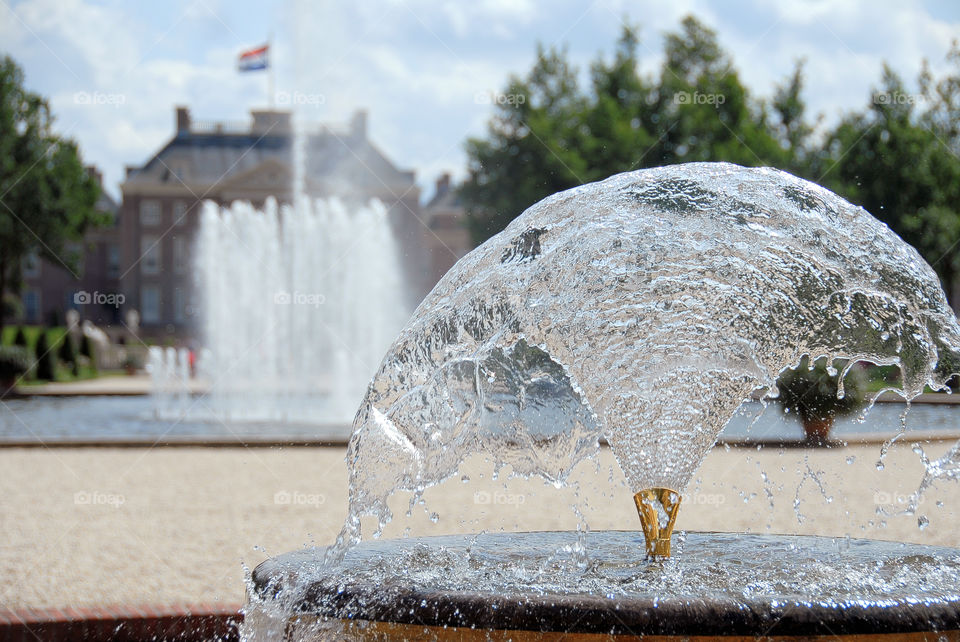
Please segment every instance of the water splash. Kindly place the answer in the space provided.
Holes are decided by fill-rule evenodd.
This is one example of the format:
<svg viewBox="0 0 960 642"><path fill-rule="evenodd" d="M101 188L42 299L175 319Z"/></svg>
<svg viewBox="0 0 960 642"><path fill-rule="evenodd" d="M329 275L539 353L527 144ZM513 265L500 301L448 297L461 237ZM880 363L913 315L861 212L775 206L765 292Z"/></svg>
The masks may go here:
<svg viewBox="0 0 960 642"><path fill-rule="evenodd" d="M938 459L930 460L918 443L913 447L919 456L925 470L923 478L917 492L910 496L910 501L906 510L910 515L916 512L924 492L933 486L939 481L945 481L960 482L960 441L946 453ZM918 526L922 529L926 527L928 523L926 516L921 515L918 521Z"/></svg>
<svg viewBox="0 0 960 642"><path fill-rule="evenodd" d="M470 453L483 452L520 475L536 475L560 483L579 460L594 454L600 436L607 438L633 492L649 487L684 489L727 421L755 390L775 392L777 375L806 355L900 366L904 396L917 396L927 384L939 389L959 365L960 330L934 273L918 254L878 220L823 188L775 169L748 169L729 164L696 163L627 173L557 194L535 204L494 237L462 259L428 295L386 355L357 414L349 449L350 513L336 549L338 555L360 538L360 516L375 515L381 527L392 518L386 499L397 490L417 493L456 474L460 462Z"/></svg>

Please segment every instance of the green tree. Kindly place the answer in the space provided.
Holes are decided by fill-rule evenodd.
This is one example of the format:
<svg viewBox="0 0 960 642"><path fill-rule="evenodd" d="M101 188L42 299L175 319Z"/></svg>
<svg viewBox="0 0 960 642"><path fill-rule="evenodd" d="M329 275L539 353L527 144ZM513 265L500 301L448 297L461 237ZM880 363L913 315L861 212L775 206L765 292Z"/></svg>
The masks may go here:
<svg viewBox="0 0 960 642"><path fill-rule="evenodd" d="M815 157L815 151L811 139L817 123L809 123L806 118L806 101L801 97L804 85L803 60L797 62L793 72L786 82L777 86L771 106L776 116L773 126L774 135L785 153L784 163L778 167L804 177L813 178L812 164Z"/></svg>
<svg viewBox="0 0 960 642"><path fill-rule="evenodd" d="M727 161L749 166L782 164L785 154L772 132L768 112L762 102L754 102L739 77L729 57L719 45L716 33L689 15L681 22L681 31L665 36L665 60L660 74L657 124L662 132L658 152L650 164L657 165L699 161Z"/></svg>
<svg viewBox="0 0 960 642"><path fill-rule="evenodd" d="M957 251L960 234L960 147L955 119L960 105L960 55L955 45L948 58L954 63L956 71L935 84L925 68L919 77L920 93L911 93L892 70L885 65L879 88L873 93L871 103L865 111L848 115L828 135L819 159L824 184L868 210L916 248L938 273L948 295L953 299L960 288L960 255Z"/></svg>
<svg viewBox="0 0 960 642"><path fill-rule="evenodd" d="M100 188L83 166L76 143L53 133L53 120L47 100L24 87L23 72L11 57L7 56L0 60L0 302L10 292L19 291L22 259L32 252L77 273L77 257L69 256L65 249L68 241L79 239L90 226L104 224L107 220L94 209ZM5 309L0 305L0 332L4 327Z"/></svg>
<svg viewBox="0 0 960 642"><path fill-rule="evenodd" d="M608 63L601 58L594 62L591 68L592 99L583 118L588 136L581 151L588 167L584 180L592 181L610 176L612 168L632 169L641 166L656 142L651 124L655 121L654 103L656 88L653 83L639 75L638 66L640 62L637 52L639 44L635 28L627 25L618 41L612 62Z"/></svg>
<svg viewBox="0 0 960 642"><path fill-rule="evenodd" d="M774 101L774 110L750 97L713 31L692 17L686 17L678 32L666 35L665 60L656 80L639 74L637 29L625 26L609 63L601 57L591 66L589 90L583 91L577 86L576 73L562 50L538 48L538 60L526 78L512 78L502 96L518 98L498 104L486 138L467 140L468 176L461 190L473 239L478 244L504 227L523 210L549 194L625 171L680 162L725 160L751 166L768 165L791 168L804 166L800 152L813 129L805 121L800 65Z"/></svg>
<svg viewBox="0 0 960 642"><path fill-rule="evenodd" d="M546 50L538 46L536 63L526 78L512 77L503 93L494 96L496 111L488 126L488 138L467 140L468 170L470 178L462 188L462 197L471 204L468 223L473 238L479 242L500 231L526 207L548 195L581 183L587 167L580 153L585 136L581 126L586 101L578 86L575 69L567 62L565 51L554 49Z"/></svg>

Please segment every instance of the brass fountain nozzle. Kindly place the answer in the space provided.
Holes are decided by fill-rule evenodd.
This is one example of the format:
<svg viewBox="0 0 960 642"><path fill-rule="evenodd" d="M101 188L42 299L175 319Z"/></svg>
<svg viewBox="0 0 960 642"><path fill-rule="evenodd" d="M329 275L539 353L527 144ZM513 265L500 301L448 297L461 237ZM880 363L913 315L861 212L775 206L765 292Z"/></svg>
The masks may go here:
<svg viewBox="0 0 960 642"><path fill-rule="evenodd" d="M646 552L649 557L669 557L671 553L671 536L681 500L681 496L679 492L669 488L661 487L655 487L642 490L634 495L634 499L638 512L646 542ZM660 514L658 503L666 514L666 525L661 525Z"/></svg>

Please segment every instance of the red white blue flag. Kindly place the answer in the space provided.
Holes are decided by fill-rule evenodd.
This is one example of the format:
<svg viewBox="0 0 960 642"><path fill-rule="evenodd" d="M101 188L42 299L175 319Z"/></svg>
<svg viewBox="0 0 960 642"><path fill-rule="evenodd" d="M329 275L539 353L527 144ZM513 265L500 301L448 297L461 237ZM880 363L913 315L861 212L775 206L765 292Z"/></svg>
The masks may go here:
<svg viewBox="0 0 960 642"><path fill-rule="evenodd" d="M242 72L249 71L253 71L267 69L268 65L268 57L267 57L269 45L265 45L258 48L246 51L241 53L238 60L238 70Z"/></svg>

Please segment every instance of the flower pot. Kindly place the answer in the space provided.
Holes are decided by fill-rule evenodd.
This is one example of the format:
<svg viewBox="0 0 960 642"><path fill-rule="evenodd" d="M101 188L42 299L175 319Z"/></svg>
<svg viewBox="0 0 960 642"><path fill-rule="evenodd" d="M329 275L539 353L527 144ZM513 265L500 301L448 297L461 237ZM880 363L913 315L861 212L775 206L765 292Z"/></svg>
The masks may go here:
<svg viewBox="0 0 960 642"><path fill-rule="evenodd" d="M814 419L807 419L803 420L803 427L806 440L813 443L822 444L826 443L834 422L833 418L818 418Z"/></svg>

